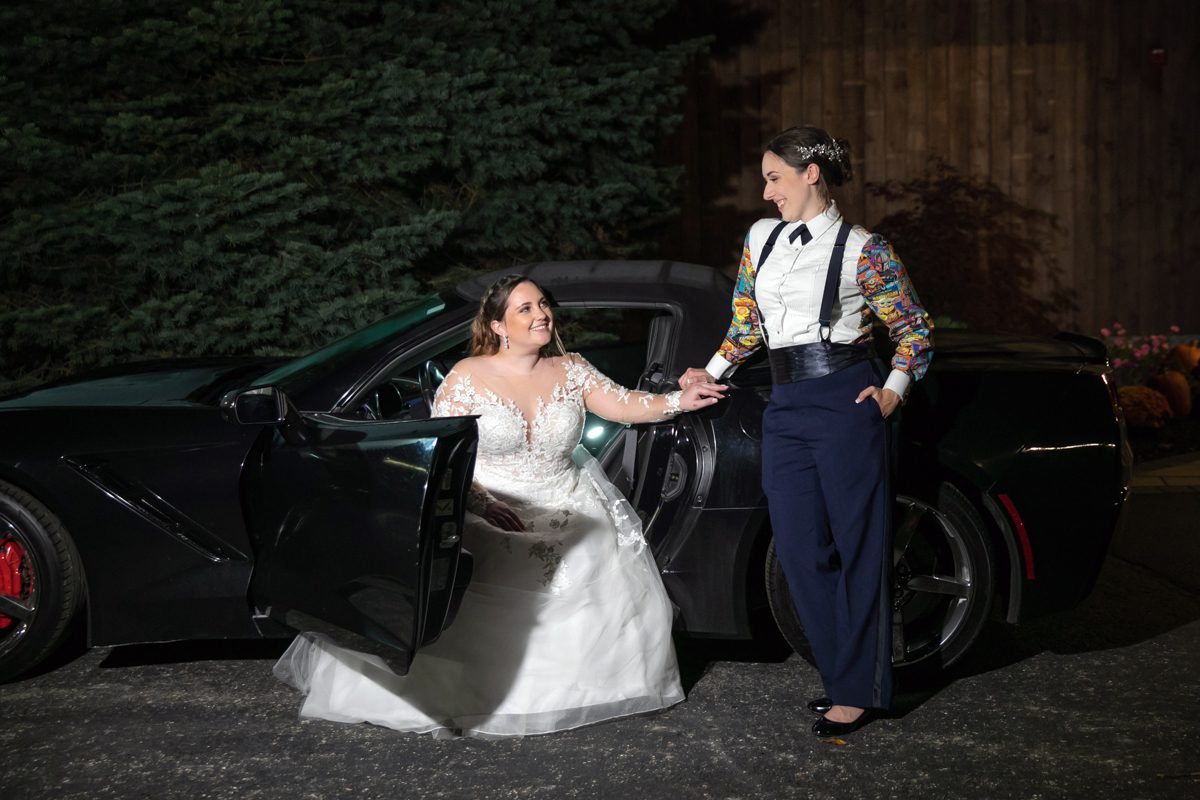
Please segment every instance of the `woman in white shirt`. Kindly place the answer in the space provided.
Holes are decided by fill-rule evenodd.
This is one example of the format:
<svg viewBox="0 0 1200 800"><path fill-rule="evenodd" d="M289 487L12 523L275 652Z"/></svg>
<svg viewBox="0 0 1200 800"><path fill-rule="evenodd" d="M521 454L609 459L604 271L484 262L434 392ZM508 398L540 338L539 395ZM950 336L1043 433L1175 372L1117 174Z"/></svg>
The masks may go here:
<svg viewBox="0 0 1200 800"><path fill-rule="evenodd" d="M851 177L848 144L807 125L786 130L768 141L762 160L764 199L777 205L781 219L759 219L747 234L733 298L733 320L719 349L704 369L688 369L680 386L727 377L761 345L767 344L774 387L763 420L763 486L769 502L775 546L827 694L809 702L809 708L820 715L812 729L820 736L846 735L858 729L891 704L891 667L889 438L885 421L904 400L913 381L923 376L932 352L931 323L900 261L884 238L845 223L829 191ZM870 330L875 318L885 324L896 347L888 375L873 356Z"/></svg>

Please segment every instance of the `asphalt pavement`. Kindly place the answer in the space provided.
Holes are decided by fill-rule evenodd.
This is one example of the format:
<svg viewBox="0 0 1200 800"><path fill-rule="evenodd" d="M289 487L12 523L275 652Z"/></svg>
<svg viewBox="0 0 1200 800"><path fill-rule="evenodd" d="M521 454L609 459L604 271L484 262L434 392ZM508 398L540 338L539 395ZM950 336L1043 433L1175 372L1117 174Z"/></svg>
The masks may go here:
<svg viewBox="0 0 1200 800"><path fill-rule="evenodd" d="M1123 527L1093 595L1073 611L1012 628L996 624L962 663L937 681L902 686L895 714L835 744L812 737L803 701L820 693L815 670L769 641L757 644L680 641L679 650L689 698L673 709L555 735L503 741L433 740L370 726L299 720L299 696L273 679L269 667L284 645L273 642L190 643L94 649L28 679L0 687L0 800L47 798L644 798L1080 798L1194 798L1200 795L1200 680L1200 588L1185 556L1159 554L1163 540L1195 545L1196 521L1186 496L1200 494L1200 470L1155 484L1146 481L1157 468L1190 471L1197 463L1171 462L1143 467Z"/></svg>

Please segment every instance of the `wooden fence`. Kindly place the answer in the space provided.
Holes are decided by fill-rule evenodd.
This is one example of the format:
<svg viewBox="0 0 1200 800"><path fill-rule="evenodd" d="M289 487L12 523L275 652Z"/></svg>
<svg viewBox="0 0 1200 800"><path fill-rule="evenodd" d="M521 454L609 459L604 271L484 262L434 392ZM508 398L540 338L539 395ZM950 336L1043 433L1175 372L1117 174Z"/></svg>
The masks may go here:
<svg viewBox="0 0 1200 800"><path fill-rule="evenodd" d="M761 200L760 146L772 133L794 124L815 123L852 142L855 179L835 194L848 218L871 226L892 209L863 184L926 176L931 158L941 159L966 176L989 180L1021 205L1054 214L1059 228L1046 243L1060 280L1075 294L1078 309L1057 322L1088 333L1116 320L1137 332L1163 331L1172 324L1200 333L1200 60L1200 0L686 0L680 23L690 32L715 34L714 51L691 70L682 128L672 145L686 170L682 217L665 242L668 257L732 266L748 223L773 211ZM1049 288L1052 276L1040 274L1037 285Z"/></svg>

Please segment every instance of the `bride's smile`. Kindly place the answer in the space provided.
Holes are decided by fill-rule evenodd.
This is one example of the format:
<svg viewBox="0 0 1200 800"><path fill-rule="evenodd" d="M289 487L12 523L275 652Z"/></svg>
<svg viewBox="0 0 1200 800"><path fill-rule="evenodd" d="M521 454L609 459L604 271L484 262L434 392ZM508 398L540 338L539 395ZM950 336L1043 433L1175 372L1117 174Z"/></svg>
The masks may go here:
<svg viewBox="0 0 1200 800"><path fill-rule="evenodd" d="M501 350L517 356L530 351L536 352L549 343L553 336L553 316L548 300L533 282L525 282L514 287L510 294L503 318L492 323L492 330L508 344L501 346Z"/></svg>

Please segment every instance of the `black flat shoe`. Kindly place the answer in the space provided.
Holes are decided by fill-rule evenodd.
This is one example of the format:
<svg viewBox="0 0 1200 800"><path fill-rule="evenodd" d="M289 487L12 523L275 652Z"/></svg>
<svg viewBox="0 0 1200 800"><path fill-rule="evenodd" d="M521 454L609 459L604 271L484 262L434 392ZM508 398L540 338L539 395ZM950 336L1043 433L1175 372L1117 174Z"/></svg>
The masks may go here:
<svg viewBox="0 0 1200 800"><path fill-rule="evenodd" d="M833 701L828 697L821 697L807 702L807 708L813 713L823 715L829 711L833 705Z"/></svg>
<svg viewBox="0 0 1200 800"><path fill-rule="evenodd" d="M831 720L823 716L813 724L812 730L815 735L822 737L839 737L855 732L870 722L876 717L876 713L870 709L866 709L858 718L851 722L842 723Z"/></svg>

